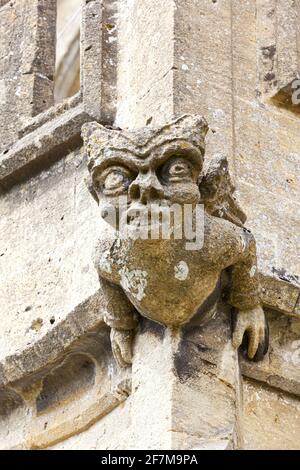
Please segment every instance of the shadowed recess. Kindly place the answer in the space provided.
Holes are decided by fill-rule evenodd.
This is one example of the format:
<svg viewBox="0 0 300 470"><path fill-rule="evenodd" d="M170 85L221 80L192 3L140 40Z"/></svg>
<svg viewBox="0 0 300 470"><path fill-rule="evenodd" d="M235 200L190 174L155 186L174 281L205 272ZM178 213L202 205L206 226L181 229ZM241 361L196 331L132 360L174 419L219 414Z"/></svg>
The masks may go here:
<svg viewBox="0 0 300 470"><path fill-rule="evenodd" d="M44 379L42 390L36 401L37 412L40 413L52 407L61 405L62 403L74 398L93 387L95 380L95 364L86 355L80 354L69 356L64 362L63 365L56 369Z"/></svg>

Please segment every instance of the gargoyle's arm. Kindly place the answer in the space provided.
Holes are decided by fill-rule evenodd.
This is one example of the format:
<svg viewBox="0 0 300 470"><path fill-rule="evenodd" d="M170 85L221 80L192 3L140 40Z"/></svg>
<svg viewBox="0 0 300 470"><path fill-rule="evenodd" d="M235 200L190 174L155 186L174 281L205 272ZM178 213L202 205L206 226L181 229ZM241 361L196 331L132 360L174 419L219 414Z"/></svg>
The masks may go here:
<svg viewBox="0 0 300 470"><path fill-rule="evenodd" d="M240 310L247 310L256 307L261 304L260 293L260 288L257 265L256 244L255 240L252 234L244 228L243 231L244 248L238 260L231 268L231 290L229 299L229 303L234 307Z"/></svg>
<svg viewBox="0 0 300 470"><path fill-rule="evenodd" d="M117 285L99 276L100 286L104 295L105 301L105 309L104 320L106 324L112 328L123 330L131 330L136 328L138 324L137 315L135 309L126 296L123 290Z"/></svg>
<svg viewBox="0 0 300 470"><path fill-rule="evenodd" d="M105 299L105 307L104 320L107 325L111 327L111 339L112 351L116 361L120 367L129 367L132 361L132 346L134 329L137 327L138 323L137 315L134 308L127 298L122 289L117 285L99 276L100 285Z"/></svg>

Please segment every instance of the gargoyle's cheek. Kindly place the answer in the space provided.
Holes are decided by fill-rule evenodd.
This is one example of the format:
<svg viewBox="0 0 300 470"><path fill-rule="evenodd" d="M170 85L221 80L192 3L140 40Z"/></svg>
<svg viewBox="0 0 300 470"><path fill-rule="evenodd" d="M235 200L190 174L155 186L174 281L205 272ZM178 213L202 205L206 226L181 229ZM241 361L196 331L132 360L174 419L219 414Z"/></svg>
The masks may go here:
<svg viewBox="0 0 300 470"><path fill-rule="evenodd" d="M167 186L166 194L168 198L172 203L185 204L192 204L194 205L200 202L200 194L198 186L194 183L174 183Z"/></svg>

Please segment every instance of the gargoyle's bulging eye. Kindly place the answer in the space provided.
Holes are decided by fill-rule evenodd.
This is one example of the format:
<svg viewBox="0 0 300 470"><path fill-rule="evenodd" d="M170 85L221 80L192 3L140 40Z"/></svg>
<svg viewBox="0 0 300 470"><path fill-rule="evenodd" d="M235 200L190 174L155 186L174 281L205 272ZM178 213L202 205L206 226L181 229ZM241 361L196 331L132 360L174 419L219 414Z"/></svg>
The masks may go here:
<svg viewBox="0 0 300 470"><path fill-rule="evenodd" d="M98 187L102 191L104 195L113 195L111 196L119 195L127 191L128 187L132 181L133 177L129 169L119 166L115 166L106 169L96 178Z"/></svg>
<svg viewBox="0 0 300 470"><path fill-rule="evenodd" d="M184 159L179 157L167 162L164 166L162 173L163 178L169 181L174 182L179 182L184 181L187 179L191 179L193 171L190 162Z"/></svg>
<svg viewBox="0 0 300 470"><path fill-rule="evenodd" d="M170 166L169 171L169 175L172 176L186 176L190 175L190 169L186 162L181 162L179 161Z"/></svg>
<svg viewBox="0 0 300 470"><path fill-rule="evenodd" d="M106 178L104 184L104 189L111 190L115 189L121 186L124 182L124 175L121 174L116 171L112 171Z"/></svg>

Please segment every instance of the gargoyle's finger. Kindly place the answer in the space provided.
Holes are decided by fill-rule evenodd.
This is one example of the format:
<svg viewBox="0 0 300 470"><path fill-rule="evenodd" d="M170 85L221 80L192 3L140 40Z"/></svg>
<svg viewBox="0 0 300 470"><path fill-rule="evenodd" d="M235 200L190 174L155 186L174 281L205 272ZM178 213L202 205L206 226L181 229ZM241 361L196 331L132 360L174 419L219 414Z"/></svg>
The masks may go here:
<svg viewBox="0 0 300 470"><path fill-rule="evenodd" d="M235 349L237 349L241 346L243 339L245 330L244 329L241 324L237 323L235 329L234 334L233 332L232 344Z"/></svg>
<svg viewBox="0 0 300 470"><path fill-rule="evenodd" d="M264 340L264 349L263 354L266 355L268 351L269 347L269 327L267 322L265 323Z"/></svg>
<svg viewBox="0 0 300 470"><path fill-rule="evenodd" d="M111 345L114 358L116 361L118 365L120 365L119 362L119 350L118 346L114 343L111 344Z"/></svg>
<svg viewBox="0 0 300 470"><path fill-rule="evenodd" d="M265 327L263 327L260 329L259 342L260 343L262 343L260 344L264 343L265 337Z"/></svg>
<svg viewBox="0 0 300 470"><path fill-rule="evenodd" d="M248 353L248 357L251 359L253 359L257 351L259 345L260 339L260 334L258 333L253 329L249 329L249 338Z"/></svg>
<svg viewBox="0 0 300 470"><path fill-rule="evenodd" d="M120 367L124 368L128 367L129 363L128 365L123 359L119 346L115 343L112 344L112 349L113 355L117 363Z"/></svg>
<svg viewBox="0 0 300 470"><path fill-rule="evenodd" d="M127 367L132 364L132 360L131 341L131 337L129 334L127 339L119 343L120 352L123 360L127 365Z"/></svg>
<svg viewBox="0 0 300 470"><path fill-rule="evenodd" d="M261 329L260 332L260 340L258 348L256 353L253 359L256 362L262 361L264 358L268 350L268 329L266 324L266 327Z"/></svg>

